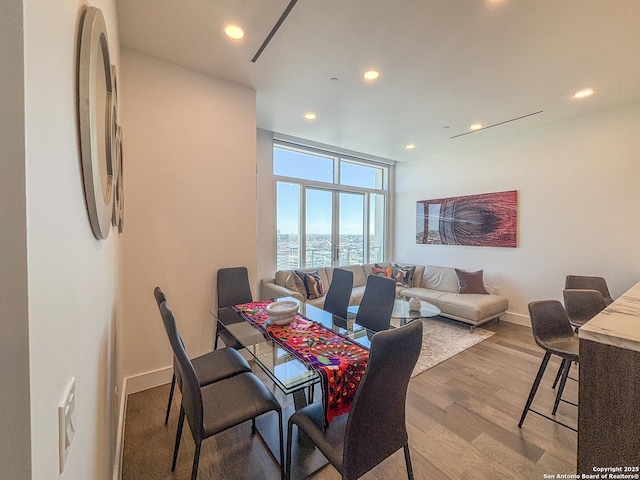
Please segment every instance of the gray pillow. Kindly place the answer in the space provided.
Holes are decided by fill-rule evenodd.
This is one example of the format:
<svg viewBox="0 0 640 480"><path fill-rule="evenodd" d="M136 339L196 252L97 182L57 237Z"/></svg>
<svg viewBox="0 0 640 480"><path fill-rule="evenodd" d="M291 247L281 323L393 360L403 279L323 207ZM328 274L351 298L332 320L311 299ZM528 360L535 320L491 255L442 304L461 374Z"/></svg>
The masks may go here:
<svg viewBox="0 0 640 480"><path fill-rule="evenodd" d="M455 268L459 283L459 294L489 294L484 285L483 274L483 270L472 272L468 272Z"/></svg>

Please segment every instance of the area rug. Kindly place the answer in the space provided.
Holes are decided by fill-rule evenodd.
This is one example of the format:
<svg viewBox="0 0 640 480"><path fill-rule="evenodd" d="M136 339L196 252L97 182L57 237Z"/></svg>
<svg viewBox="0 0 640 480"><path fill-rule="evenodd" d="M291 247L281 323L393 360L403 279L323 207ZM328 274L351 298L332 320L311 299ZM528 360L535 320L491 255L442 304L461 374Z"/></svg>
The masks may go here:
<svg viewBox="0 0 640 480"><path fill-rule="evenodd" d="M423 342L420 356L412 374L412 378L446 360L494 335L494 332L480 328L475 328L472 333L468 324L451 320L441 317L419 319L423 322ZM391 324L398 326L397 320L393 319Z"/></svg>

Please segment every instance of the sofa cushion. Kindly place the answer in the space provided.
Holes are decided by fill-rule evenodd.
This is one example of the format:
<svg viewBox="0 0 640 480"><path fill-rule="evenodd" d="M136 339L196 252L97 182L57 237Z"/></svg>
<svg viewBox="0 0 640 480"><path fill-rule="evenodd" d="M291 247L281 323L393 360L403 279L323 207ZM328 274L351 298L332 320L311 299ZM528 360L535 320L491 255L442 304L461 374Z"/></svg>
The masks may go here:
<svg viewBox="0 0 640 480"><path fill-rule="evenodd" d="M454 268L437 266L426 266L425 269L420 286L422 287L445 292L457 293L459 286L457 277Z"/></svg>
<svg viewBox="0 0 640 480"><path fill-rule="evenodd" d="M325 296L325 287L321 278L317 270L306 272L296 270L295 274L301 278L304 284L306 291L306 295L308 299L313 299Z"/></svg>
<svg viewBox="0 0 640 480"><path fill-rule="evenodd" d="M353 287L362 286L366 284L366 275L363 269L362 265L347 265L349 266L327 267L326 268L330 283L333 278L333 271L338 268L350 271L353 273Z"/></svg>
<svg viewBox="0 0 640 480"><path fill-rule="evenodd" d="M413 280L411 287L420 287L421 282L424 274L425 269L425 265L416 265Z"/></svg>
<svg viewBox="0 0 640 480"><path fill-rule="evenodd" d="M392 278L393 274L393 267L390 267L384 268L376 264L372 269L372 274L374 275L381 276L389 278Z"/></svg>
<svg viewBox="0 0 640 480"><path fill-rule="evenodd" d="M428 289L420 287L413 287L415 288L403 289L400 291L400 295L407 298L416 297L431 303L436 304L439 298L448 293L437 290Z"/></svg>
<svg viewBox="0 0 640 480"><path fill-rule="evenodd" d="M306 288L301 277L292 271L287 277L285 281L285 287L298 293L306 297L307 295Z"/></svg>
<svg viewBox="0 0 640 480"><path fill-rule="evenodd" d="M386 269L392 266L390 262L376 262L378 263L364 264L363 263L362 267L365 277L372 274L373 272L373 268L379 268Z"/></svg>
<svg viewBox="0 0 640 480"><path fill-rule="evenodd" d="M449 293L445 293L438 298L437 305L443 314L468 319L474 322L478 322L482 320L502 313L506 311L508 307L508 302L507 298L497 295L469 294Z"/></svg>
<svg viewBox="0 0 640 480"><path fill-rule="evenodd" d="M413 278L415 273L416 267L414 266L403 266L396 264L392 264L393 271L393 275L392 277L395 281L397 286L402 286L409 287L413 286Z"/></svg>
<svg viewBox="0 0 640 480"><path fill-rule="evenodd" d="M325 267L316 267L314 268L295 269L298 271L306 273L317 271L318 275L319 275L324 286L326 290L330 284ZM286 282L288 275L296 271L292 269L287 270L280 270L276 272L275 277L275 283L281 286L286 287Z"/></svg>
<svg viewBox="0 0 640 480"><path fill-rule="evenodd" d="M484 286L483 273L483 269L475 272L467 272L456 268L455 271L458 279L459 285L458 293L463 294L481 294L488 295L489 293Z"/></svg>

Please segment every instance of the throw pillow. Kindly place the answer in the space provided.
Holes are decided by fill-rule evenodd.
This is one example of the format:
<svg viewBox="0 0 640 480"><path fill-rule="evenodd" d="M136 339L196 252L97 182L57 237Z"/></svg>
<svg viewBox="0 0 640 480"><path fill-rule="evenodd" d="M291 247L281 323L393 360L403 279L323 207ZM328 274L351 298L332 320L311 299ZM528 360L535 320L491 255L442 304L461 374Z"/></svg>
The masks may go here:
<svg viewBox="0 0 640 480"><path fill-rule="evenodd" d="M295 272L302 280L305 288L306 294L307 299L313 299L321 297L325 295L325 293L321 278L320 277L317 270L310 272L304 272L295 270Z"/></svg>
<svg viewBox="0 0 640 480"><path fill-rule="evenodd" d="M403 266L392 264L393 270L392 278L396 281L396 286L404 286L409 287L413 286L413 279L415 272L416 266Z"/></svg>
<svg viewBox="0 0 640 480"><path fill-rule="evenodd" d="M393 267L384 268L380 268L377 263L372 269L372 274L374 275L381 276L389 278L392 278L393 272Z"/></svg>
<svg viewBox="0 0 640 480"><path fill-rule="evenodd" d="M489 294L484 285L483 274L483 270L472 272L467 272L463 270L455 269L459 284L459 294Z"/></svg>
<svg viewBox="0 0 640 480"><path fill-rule="evenodd" d="M307 293L302 279L299 275L295 273L290 273L287 277L285 281L285 287L302 295L306 297Z"/></svg>

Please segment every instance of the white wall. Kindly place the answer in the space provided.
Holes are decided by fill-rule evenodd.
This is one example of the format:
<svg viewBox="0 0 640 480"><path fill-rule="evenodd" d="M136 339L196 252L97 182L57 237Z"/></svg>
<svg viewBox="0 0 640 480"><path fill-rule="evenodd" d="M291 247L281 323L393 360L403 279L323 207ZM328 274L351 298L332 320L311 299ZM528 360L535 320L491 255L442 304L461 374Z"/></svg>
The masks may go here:
<svg viewBox="0 0 640 480"><path fill-rule="evenodd" d="M113 394L116 361L114 347L118 238L113 232L106 241L97 241L91 232L83 190L76 105L76 64L79 21L84 2L76 0L24 0L24 93L26 176L30 387L31 415L20 419L31 426L31 479L73 478L106 478L110 475L114 449L115 398ZM58 475L58 429L57 406L71 376L76 377L76 433L63 475ZM101 9L106 17L112 63L118 65L119 44L114 0L96 0L91 4ZM3 392L14 387L3 385Z"/></svg>
<svg viewBox="0 0 640 480"><path fill-rule="evenodd" d="M637 218L640 205L640 143L637 138L640 127L640 102L490 142L449 152L431 159L397 165L395 242L395 260L400 261L460 267L469 270L484 269L486 284L500 288L500 292L510 299L511 320L528 321L527 305L530 301L544 299L561 299L565 275L572 274L605 276L614 297L620 295L640 279L640 223ZM415 244L416 202L420 200L500 191L519 190L518 248L508 248L420 245Z"/></svg>
<svg viewBox="0 0 640 480"><path fill-rule="evenodd" d="M276 256L276 217L275 213L276 207L276 190L273 175L273 133L265 130L257 129L257 153L258 175L257 193L260 200L257 205L258 218L257 249L257 276L258 284L254 291L259 297L259 281L264 278L273 277L277 267Z"/></svg>
<svg viewBox="0 0 640 480"><path fill-rule="evenodd" d="M125 376L129 377L170 367L172 363L171 351L153 295L154 286L159 286L163 289L175 314L187 349L193 357L213 348L214 320L209 312L215 305L216 272L219 268L243 265L249 268L250 278L256 279L256 92L174 66L128 50L123 50L120 97L123 101L122 118L124 137L125 203L125 229L123 237L124 300L124 322L121 332ZM163 381L170 381L170 373L164 372Z"/></svg>

